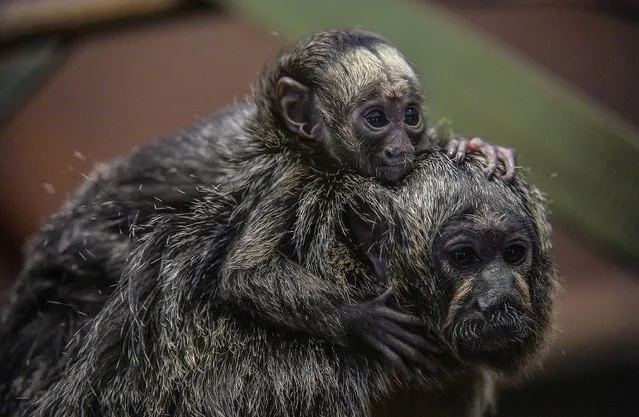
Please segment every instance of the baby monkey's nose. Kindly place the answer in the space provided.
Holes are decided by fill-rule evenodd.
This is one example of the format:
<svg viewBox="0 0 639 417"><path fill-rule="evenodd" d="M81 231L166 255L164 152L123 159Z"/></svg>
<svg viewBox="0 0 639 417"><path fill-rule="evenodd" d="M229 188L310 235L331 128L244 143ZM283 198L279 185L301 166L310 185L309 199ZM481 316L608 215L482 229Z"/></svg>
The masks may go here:
<svg viewBox="0 0 639 417"><path fill-rule="evenodd" d="M383 154L383 159L386 164L391 165L404 163L410 154L414 153L414 149L406 146L391 146L384 149Z"/></svg>

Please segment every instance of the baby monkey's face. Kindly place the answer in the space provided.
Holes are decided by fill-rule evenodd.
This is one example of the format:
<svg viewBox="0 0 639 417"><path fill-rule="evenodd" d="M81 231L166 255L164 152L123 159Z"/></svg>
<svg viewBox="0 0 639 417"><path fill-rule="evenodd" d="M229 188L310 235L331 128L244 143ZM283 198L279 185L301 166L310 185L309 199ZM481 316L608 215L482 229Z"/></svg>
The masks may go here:
<svg viewBox="0 0 639 417"><path fill-rule="evenodd" d="M531 296L531 279L533 279L533 252L537 243L530 221L512 212L504 211L491 213L486 212L467 214L444 229L435 246L438 272L448 287L447 297L450 301L444 325L445 332L456 347L462 359L484 364L506 370L516 366L518 362L531 348L531 342L540 330L535 315L534 300Z"/></svg>
<svg viewBox="0 0 639 417"><path fill-rule="evenodd" d="M412 66L396 48L384 43L378 43L353 49L344 53L339 62L327 67L326 72L329 76L318 90L316 104L322 117L320 122L326 135L323 141L327 150L342 166L387 183L396 183L412 170L415 156L427 147L428 139L425 134L426 125L420 80Z"/></svg>
<svg viewBox="0 0 639 417"><path fill-rule="evenodd" d="M355 162L362 174L376 177L383 181L393 183L397 182L412 169L413 162L423 138L425 125L419 101L410 94L398 93L397 95L381 94L377 97L366 100L355 108L350 115L355 136L361 146L361 160Z"/></svg>

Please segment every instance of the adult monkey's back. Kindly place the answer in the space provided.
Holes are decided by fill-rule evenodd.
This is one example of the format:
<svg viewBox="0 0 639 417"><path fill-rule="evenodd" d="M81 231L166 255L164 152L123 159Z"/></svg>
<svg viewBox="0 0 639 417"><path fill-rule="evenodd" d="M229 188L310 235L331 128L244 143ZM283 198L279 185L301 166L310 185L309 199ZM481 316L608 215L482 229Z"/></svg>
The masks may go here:
<svg viewBox="0 0 639 417"><path fill-rule="evenodd" d="M295 260L324 281L322 291L301 281L296 288L258 279L237 283L220 273L224 261L216 254L224 253L233 239L233 210L233 196L214 193L199 201L190 215L162 215L126 268L122 285L71 350L67 371L40 401L37 415L116 415L297 416L370 416L375 404L393 415L395 395L426 390L414 415L479 416L491 407L495 372L519 372L535 361L550 325L555 286L549 231L544 202L536 190L518 179L510 185L500 180L487 182L477 159L457 168L438 152L424 159L403 185L390 189L358 176L345 176L330 188L313 182L304 190L290 240ZM313 324L323 322L337 309L375 302L390 288L389 305L421 318L440 330L459 353L463 364L449 364L453 380L436 380L420 366L411 366L411 379L395 372L374 348L339 344L312 334ZM274 325L273 317L266 317L252 305L268 303L273 314L298 315L294 310L300 298L316 307L307 317L309 332L294 332ZM343 216L344 211L361 213L382 227L377 229L355 226ZM473 247L481 259L473 270L459 271L467 266L468 247ZM465 231L463 242L452 241L461 225ZM368 257L378 274L361 265ZM380 339L381 346L396 347L396 342ZM352 232L341 235L342 226Z"/></svg>

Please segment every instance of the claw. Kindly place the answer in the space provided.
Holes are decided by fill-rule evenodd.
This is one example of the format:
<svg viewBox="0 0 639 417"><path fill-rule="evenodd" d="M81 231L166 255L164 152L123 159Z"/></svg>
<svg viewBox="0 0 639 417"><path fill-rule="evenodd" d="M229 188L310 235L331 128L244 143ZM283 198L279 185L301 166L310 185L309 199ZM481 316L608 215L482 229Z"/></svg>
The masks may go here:
<svg viewBox="0 0 639 417"><path fill-rule="evenodd" d="M465 138L459 141L456 154L454 158L455 163L459 164L462 162L468 151L468 147L469 143L468 139Z"/></svg>
<svg viewBox="0 0 639 417"><path fill-rule="evenodd" d="M516 166L517 154L514 149L501 147L497 146L497 151L499 159L502 162L506 169L506 171L503 177L506 181L511 181L514 179L516 172Z"/></svg>
<svg viewBox="0 0 639 417"><path fill-rule="evenodd" d="M459 141L455 139L451 139L447 145L447 154L449 158L453 158L457 152L458 144L459 146Z"/></svg>
<svg viewBox="0 0 639 417"><path fill-rule="evenodd" d="M486 176L490 179L494 174L496 172L499 160L498 157L498 147L484 141L478 137L473 137L469 142L469 148L468 148L470 152L477 152L481 153L485 155L488 161L488 166L486 170Z"/></svg>

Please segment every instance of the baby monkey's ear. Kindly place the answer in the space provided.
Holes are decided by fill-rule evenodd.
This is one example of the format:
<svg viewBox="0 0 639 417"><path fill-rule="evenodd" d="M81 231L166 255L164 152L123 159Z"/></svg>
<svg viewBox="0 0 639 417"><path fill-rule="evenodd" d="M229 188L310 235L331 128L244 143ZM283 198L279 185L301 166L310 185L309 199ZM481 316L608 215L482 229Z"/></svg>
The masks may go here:
<svg viewBox="0 0 639 417"><path fill-rule="evenodd" d="M313 107L310 88L289 77L284 76L279 79L276 86L276 101L280 112L289 130L293 133L303 138L316 141L323 141L323 130L319 121L319 115Z"/></svg>
<svg viewBox="0 0 639 417"><path fill-rule="evenodd" d="M366 206L360 205L357 210L350 208L346 213L345 218L352 240L359 249L360 254L363 258L367 259L374 273L386 283L389 283L389 264L388 253L385 249L383 237L389 232L388 224L384 221Z"/></svg>

